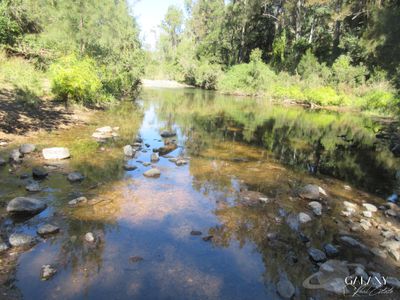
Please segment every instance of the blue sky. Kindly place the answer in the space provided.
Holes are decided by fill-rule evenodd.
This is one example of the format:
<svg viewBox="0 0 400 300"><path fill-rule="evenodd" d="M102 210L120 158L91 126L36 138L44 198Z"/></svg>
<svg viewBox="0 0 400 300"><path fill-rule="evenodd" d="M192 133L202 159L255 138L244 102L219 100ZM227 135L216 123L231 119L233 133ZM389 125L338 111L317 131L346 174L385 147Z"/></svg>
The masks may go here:
<svg viewBox="0 0 400 300"><path fill-rule="evenodd" d="M155 34L158 35L159 31L158 25L160 24L167 10L170 5L175 5L183 9L184 0L129 0L130 6L136 18L141 30L141 38L145 45L143 46L150 45L151 49L154 49L156 40Z"/></svg>

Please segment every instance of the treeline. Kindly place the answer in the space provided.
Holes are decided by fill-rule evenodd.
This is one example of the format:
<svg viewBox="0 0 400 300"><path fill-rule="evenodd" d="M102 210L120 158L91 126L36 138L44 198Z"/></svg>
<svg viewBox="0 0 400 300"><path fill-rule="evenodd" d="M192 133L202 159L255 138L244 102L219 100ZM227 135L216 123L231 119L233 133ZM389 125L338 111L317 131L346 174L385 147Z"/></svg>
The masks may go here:
<svg viewBox="0 0 400 300"><path fill-rule="evenodd" d="M104 0L100 1L92 0L0 0L0 82L11 84L18 90L28 95L41 96L46 93L46 81L50 81L51 93L57 98L67 101L71 100L87 104L107 101L134 93L137 89L144 66L143 59L144 55L138 37L138 27L128 8L126 1Z"/></svg>
<svg viewBox="0 0 400 300"><path fill-rule="evenodd" d="M208 89L218 89L226 92L246 94L266 94L274 97L313 102L320 104L355 105L368 109L392 108L397 105L397 91L400 87L400 27L397 23L400 18L400 2L392 0L232 0L227 2L223 0L186 0L184 11L171 5L161 25L162 33L159 39L156 52L148 54L154 63L147 65L147 74L154 77L163 77L167 76Z"/></svg>

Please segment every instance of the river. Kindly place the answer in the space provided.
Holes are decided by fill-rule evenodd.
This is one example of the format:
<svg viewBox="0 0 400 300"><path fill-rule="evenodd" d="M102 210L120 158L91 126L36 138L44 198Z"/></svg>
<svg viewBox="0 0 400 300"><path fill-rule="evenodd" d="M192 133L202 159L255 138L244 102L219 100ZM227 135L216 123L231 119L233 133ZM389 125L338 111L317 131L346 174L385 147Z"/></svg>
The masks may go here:
<svg viewBox="0 0 400 300"><path fill-rule="evenodd" d="M89 125L42 134L29 140L39 149L50 146L65 146L71 150L71 159L50 163L43 160L39 151L27 156L22 165L12 168L0 167L0 199L5 207L7 202L16 196L31 196L46 201L48 208L33 218L16 219L3 213L1 228L3 239L15 231L35 235L39 226L49 222L61 228L61 232L41 240L31 249L15 255L14 265L7 270L9 277L4 283L13 291L12 295L28 299L277 299L277 282L285 275L293 285L297 299L336 299L337 295L318 289L306 289L302 282L319 269L310 259L307 252L310 247L320 249L327 243L333 244L340 252L335 259L358 263L385 276L399 276L399 263L388 254L384 259L343 243L339 237L346 233L372 249L389 238L381 236L384 224L396 235L399 226L396 219L379 210L368 219L372 226L367 230L351 230L362 218L362 202L371 203L378 207L399 187L396 175L400 161L391 153L389 141L375 137L385 126L371 117L356 114L309 110L295 106L280 106L257 99L226 96L195 89L148 89L143 90L135 103L127 101L105 112L99 112ZM299 198L299 191L307 184L317 185L327 192L319 200L322 205L322 216L316 216L308 205L308 200ZM154 149L164 146L167 139L178 147L152 164L162 172L159 178L143 177ZM40 182L43 191L33 194L25 191L33 166L46 166L50 176ZM138 168L131 171L124 170L123 145L133 144L137 135L144 139L141 148L129 162ZM118 127L119 138L100 143L91 137L96 128L107 125ZM43 281L40 277L41 267L46 264L54 266L58 272L49 280ZM66 173L77 170L86 176L82 183L68 183ZM94 201L90 204L70 208L68 201L82 195ZM357 212L351 217L342 215L344 200L358 205ZM311 220L302 225L292 220L301 212L307 213ZM159 135L164 130L176 132L177 136L166 139ZM96 237L96 243L89 243L83 238L88 231ZM176 166L173 157L182 157L187 164Z"/></svg>

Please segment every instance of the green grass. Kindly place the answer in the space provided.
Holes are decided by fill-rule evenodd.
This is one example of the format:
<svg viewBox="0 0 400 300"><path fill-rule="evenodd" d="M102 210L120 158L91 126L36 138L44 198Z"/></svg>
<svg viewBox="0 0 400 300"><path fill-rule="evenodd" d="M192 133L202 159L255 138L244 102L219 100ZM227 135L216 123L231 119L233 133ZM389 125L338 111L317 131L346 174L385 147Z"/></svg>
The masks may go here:
<svg viewBox="0 0 400 300"><path fill-rule="evenodd" d="M17 100L31 104L33 104L41 100L39 98L46 95L50 92L46 86L46 74L43 72L36 69L33 64L23 58L13 57L8 57L2 52L0 52L0 85L4 87L9 87L16 90Z"/></svg>

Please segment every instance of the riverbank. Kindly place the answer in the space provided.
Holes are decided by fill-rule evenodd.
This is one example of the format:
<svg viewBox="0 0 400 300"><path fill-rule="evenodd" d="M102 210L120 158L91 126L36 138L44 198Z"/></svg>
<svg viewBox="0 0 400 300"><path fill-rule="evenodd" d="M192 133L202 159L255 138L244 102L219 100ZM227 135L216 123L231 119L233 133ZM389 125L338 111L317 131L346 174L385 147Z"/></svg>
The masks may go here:
<svg viewBox="0 0 400 300"><path fill-rule="evenodd" d="M194 88L193 86L183 83L178 82L174 80L157 80L143 79L141 80L143 88Z"/></svg>
<svg viewBox="0 0 400 300"><path fill-rule="evenodd" d="M25 101L19 101L15 89L9 88L2 88L0 92L0 142L4 145L9 142L22 141L27 138L38 135L42 132L47 132L59 129L66 129L85 124L97 110L86 108L80 105L71 105L66 108L64 104L59 102L55 102L47 99L40 99L34 103L30 104Z"/></svg>

